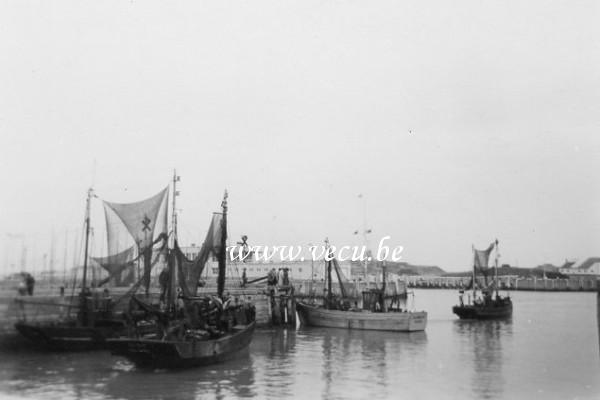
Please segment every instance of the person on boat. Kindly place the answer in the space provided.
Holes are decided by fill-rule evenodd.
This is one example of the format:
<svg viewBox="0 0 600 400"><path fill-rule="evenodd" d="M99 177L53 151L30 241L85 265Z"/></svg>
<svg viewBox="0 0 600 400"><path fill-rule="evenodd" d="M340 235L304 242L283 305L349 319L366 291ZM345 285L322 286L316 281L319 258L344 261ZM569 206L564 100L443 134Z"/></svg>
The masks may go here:
<svg viewBox="0 0 600 400"><path fill-rule="evenodd" d="M177 317L181 319L184 315L185 303L183 298L183 294L181 290L181 288L177 288L176 313Z"/></svg>
<svg viewBox="0 0 600 400"><path fill-rule="evenodd" d="M282 285L288 287L290 283L289 281L288 270L290 269L286 268L283 268L283 272Z"/></svg>
<svg viewBox="0 0 600 400"><path fill-rule="evenodd" d="M27 288L24 280L22 281L20 281L17 290L19 295L23 296L27 294Z"/></svg>
<svg viewBox="0 0 600 400"><path fill-rule="evenodd" d="M488 290L486 290L483 294L483 303L484 305L488 305L492 303L492 295L490 291Z"/></svg>
<svg viewBox="0 0 600 400"><path fill-rule="evenodd" d="M103 291L102 298L102 308L105 313L106 313L110 312L112 299L110 296L109 288L105 288Z"/></svg>
<svg viewBox="0 0 600 400"><path fill-rule="evenodd" d="M267 276L267 284L270 286L276 286L278 282L277 273L274 267L269 272Z"/></svg>
<svg viewBox="0 0 600 400"><path fill-rule="evenodd" d="M25 278L25 282L27 289L27 291L28 295L32 296L34 291L35 281L35 280L31 274L27 273L26 272Z"/></svg>
<svg viewBox="0 0 600 400"><path fill-rule="evenodd" d="M242 276L242 285L244 286L246 285L248 280L247 277L247 270L244 266Z"/></svg>
<svg viewBox="0 0 600 400"><path fill-rule="evenodd" d="M168 285L169 281L169 273L168 268L164 268L159 275L159 283L160 291L159 302L164 303Z"/></svg>

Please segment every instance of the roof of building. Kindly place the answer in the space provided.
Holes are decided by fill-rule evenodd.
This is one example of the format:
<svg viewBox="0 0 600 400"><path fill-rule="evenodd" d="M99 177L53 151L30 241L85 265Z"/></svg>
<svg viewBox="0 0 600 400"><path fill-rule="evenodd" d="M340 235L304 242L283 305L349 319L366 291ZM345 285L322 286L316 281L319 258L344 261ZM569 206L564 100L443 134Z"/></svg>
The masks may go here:
<svg viewBox="0 0 600 400"><path fill-rule="evenodd" d="M574 261L565 260L565 263L559 268L564 269L572 268L573 266L576 262Z"/></svg>
<svg viewBox="0 0 600 400"><path fill-rule="evenodd" d="M590 257L579 263L573 266L572 268L576 269L585 270L589 268L595 264L600 262L600 257Z"/></svg>

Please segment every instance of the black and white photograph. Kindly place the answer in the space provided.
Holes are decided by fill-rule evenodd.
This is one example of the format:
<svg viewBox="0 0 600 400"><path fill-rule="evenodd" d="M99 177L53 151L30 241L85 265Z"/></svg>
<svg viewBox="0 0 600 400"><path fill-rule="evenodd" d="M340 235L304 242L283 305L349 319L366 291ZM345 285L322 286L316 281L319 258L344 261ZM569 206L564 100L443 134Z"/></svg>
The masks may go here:
<svg viewBox="0 0 600 400"><path fill-rule="evenodd" d="M592 0L416 1L302 0L149 1L0 0L0 399L21 400L372 399L544 399L600 400L600 3Z"/></svg>

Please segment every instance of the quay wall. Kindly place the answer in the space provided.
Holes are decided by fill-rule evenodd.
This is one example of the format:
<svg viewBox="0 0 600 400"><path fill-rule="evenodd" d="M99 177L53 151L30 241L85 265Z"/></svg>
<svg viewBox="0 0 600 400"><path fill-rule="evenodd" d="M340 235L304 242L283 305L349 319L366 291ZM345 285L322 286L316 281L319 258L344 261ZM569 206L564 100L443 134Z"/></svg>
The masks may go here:
<svg viewBox="0 0 600 400"><path fill-rule="evenodd" d="M325 282L319 281L303 280L305 281L293 281L294 290L296 297L322 297L326 292L327 286ZM348 298L353 298L358 299L362 297L362 292L371 289L381 287L381 283L377 284L373 282L354 281L345 283L344 286ZM406 282L399 280L387 282L385 292L389 296L398 295L405 298L407 294L407 286ZM332 281L332 293L341 297L341 291L339 283Z"/></svg>
<svg viewBox="0 0 600 400"><path fill-rule="evenodd" d="M44 290L31 296L18 296L15 291L0 291L0 337L4 337L16 335L14 324L18 321L23 319L40 322L53 320L77 313L78 296L70 294L60 295L58 289L56 291ZM293 287L270 287L253 285L245 288L231 286L225 288L226 293L243 301L247 301L255 304L257 326L296 326L295 299L293 295ZM111 298L114 302L115 311L125 311L128 307L128 300L118 301L119 297L126 293L128 288L111 288L110 293ZM198 289L198 294L216 294L216 285ZM150 302L158 302L160 292L154 290L149 293ZM146 299L145 294L136 294L139 299ZM96 301L101 302L101 291Z"/></svg>
<svg viewBox="0 0 600 400"><path fill-rule="evenodd" d="M546 291L597 291L599 288L597 276L591 275L580 275L567 278L559 278L553 279L533 277L503 276L498 277L500 288L504 290ZM413 276L402 277L406 283L407 287L412 288L460 289L467 287L471 279L470 277L435 277ZM484 279L482 278L478 279L479 285L484 284ZM488 283L494 280L489 278Z"/></svg>

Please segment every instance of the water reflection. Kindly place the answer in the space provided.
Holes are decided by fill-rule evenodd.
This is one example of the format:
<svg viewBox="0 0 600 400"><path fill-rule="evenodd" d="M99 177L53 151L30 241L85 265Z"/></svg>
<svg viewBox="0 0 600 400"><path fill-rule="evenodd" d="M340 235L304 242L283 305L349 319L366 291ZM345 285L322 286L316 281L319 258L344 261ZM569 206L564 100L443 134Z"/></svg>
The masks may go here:
<svg viewBox="0 0 600 400"><path fill-rule="evenodd" d="M402 361L407 360L413 360L424 352L427 344L426 332L403 333L317 328L301 328L298 332L303 341L308 340L318 344L321 355L320 369L321 373L319 378L323 389L317 394L324 398L330 399L339 398L365 398L372 395L374 391L382 395L387 394L392 396L393 392L388 386L395 385L402 374ZM352 385L345 385L340 382L352 382ZM361 369L355 366L362 365Z"/></svg>
<svg viewBox="0 0 600 400"><path fill-rule="evenodd" d="M456 320L454 326L454 331L461 339L460 343L461 347L460 352L461 356L465 357L465 363L471 365L473 372L471 379L471 386L475 398L501 398L504 390L505 383L503 371L504 357L503 347L512 339L512 319L498 321L468 321Z"/></svg>
<svg viewBox="0 0 600 400"><path fill-rule="evenodd" d="M254 384L254 369L252 360L247 350L238 354L233 358L223 363L208 366L182 370L139 370L135 368L128 362L121 359L112 368L111 378L102 389L103 393L113 398L144 399L177 399L186 400L209 396L211 398L221 399L235 397L251 397L255 395L253 388Z"/></svg>
<svg viewBox="0 0 600 400"><path fill-rule="evenodd" d="M446 305L453 302L454 293L432 290L420 293L420 301L432 310L427 332L403 333L316 328L257 330L248 351L235 359L218 365L179 371L141 371L125 360L102 352L69 354L43 353L31 350L28 342L19 348L12 345L0 352L0 398L3 394L36 399L170 399L271 398L275 399L308 398L315 399L458 398L472 399L489 398L600 398L598 353L590 351L598 346L596 295L575 293L560 294L516 293L514 301L517 305L513 321L457 321Z"/></svg>

